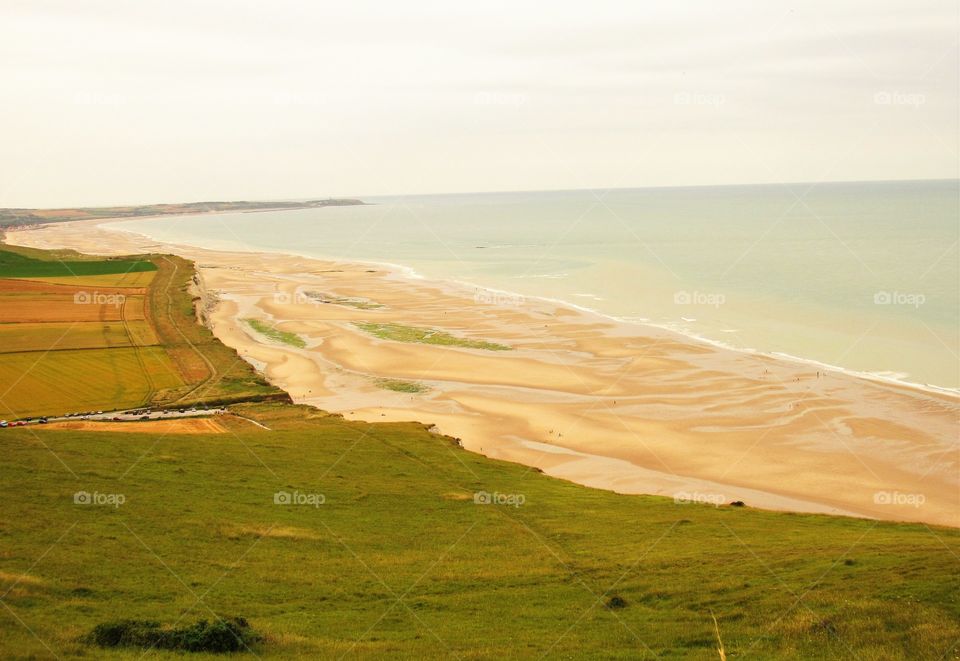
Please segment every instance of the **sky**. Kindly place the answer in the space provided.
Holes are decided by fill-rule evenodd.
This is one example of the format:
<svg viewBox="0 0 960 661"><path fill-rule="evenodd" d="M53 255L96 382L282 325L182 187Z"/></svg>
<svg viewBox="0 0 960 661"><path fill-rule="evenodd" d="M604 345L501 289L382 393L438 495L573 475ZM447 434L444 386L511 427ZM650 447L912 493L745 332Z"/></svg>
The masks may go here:
<svg viewBox="0 0 960 661"><path fill-rule="evenodd" d="M902 0L781 2L777 0L735 1L508 2L221 0L0 0L0 207L43 207L209 200L272 199L482 191L704 185L776 182L958 178L958 2Z"/></svg>

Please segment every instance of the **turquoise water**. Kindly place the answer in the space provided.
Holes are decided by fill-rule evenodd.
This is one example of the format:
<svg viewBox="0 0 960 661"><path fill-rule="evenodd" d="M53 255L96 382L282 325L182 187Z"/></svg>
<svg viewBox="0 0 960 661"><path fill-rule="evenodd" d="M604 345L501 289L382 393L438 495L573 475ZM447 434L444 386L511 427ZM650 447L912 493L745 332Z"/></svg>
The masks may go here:
<svg viewBox="0 0 960 661"><path fill-rule="evenodd" d="M960 388L960 260L958 256L960 181L843 183L476 194L364 198L369 206L128 221L113 227L143 233L160 240L223 249L293 252L303 255L400 264L426 276L469 282L488 288L557 299L623 319L662 325L738 348L782 353L839 367L948 388ZM523 304L518 298L481 292L483 299L504 305Z"/></svg>

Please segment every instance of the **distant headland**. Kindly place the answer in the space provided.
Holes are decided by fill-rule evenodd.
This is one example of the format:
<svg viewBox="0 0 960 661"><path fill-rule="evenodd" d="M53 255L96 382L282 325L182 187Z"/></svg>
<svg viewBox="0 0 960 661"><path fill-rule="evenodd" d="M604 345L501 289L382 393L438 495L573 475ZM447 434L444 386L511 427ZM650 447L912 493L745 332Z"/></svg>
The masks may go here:
<svg viewBox="0 0 960 661"><path fill-rule="evenodd" d="M297 201L218 201L156 204L124 206L60 208L54 209L0 208L0 227L10 228L38 224L79 220L212 213L258 211L282 209L298 209L334 206L363 205L363 201L357 199L330 198L317 200Z"/></svg>

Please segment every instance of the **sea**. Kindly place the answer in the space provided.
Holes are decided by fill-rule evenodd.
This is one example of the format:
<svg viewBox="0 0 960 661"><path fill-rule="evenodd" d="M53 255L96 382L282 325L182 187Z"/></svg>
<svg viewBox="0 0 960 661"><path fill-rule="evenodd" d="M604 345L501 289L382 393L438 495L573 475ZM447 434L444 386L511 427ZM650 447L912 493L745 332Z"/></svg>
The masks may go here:
<svg viewBox="0 0 960 661"><path fill-rule="evenodd" d="M413 276L467 283L482 301L497 305L524 305L531 297L559 301L625 322L652 325L739 350L773 354L877 378L960 392L960 180L852 182L387 196L359 196L367 205L129 220L107 227L146 235L156 240L224 250L291 253L311 257L397 265Z"/></svg>

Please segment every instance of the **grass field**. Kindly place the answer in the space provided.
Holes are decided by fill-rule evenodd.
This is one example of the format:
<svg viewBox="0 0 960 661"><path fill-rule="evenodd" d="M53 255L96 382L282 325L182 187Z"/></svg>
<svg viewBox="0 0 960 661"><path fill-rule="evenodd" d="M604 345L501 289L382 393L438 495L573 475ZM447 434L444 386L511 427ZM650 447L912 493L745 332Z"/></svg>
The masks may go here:
<svg viewBox="0 0 960 661"><path fill-rule="evenodd" d="M156 266L148 260L103 259L84 261L66 261L47 259L40 259L15 251L0 249L0 277L8 278L15 277L88 276L107 274L121 274L156 270Z"/></svg>
<svg viewBox="0 0 960 661"><path fill-rule="evenodd" d="M253 650L259 658L553 659L718 659L714 616L728 659L954 659L960 634L960 535L957 531L825 516L779 514L740 508L676 503L665 498L622 496L556 480L529 469L476 456L414 424L355 424L289 404L237 406L238 413L258 418L273 431L250 426L210 437L11 429L0 435L0 526L4 541L0 562L0 644L6 657L139 659L141 649L103 650L79 641L95 625L124 617L180 625L216 615L245 617L266 639ZM77 491L124 496L120 506L73 504ZM176 658L172 652L152 651L147 658Z"/></svg>

